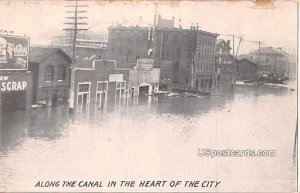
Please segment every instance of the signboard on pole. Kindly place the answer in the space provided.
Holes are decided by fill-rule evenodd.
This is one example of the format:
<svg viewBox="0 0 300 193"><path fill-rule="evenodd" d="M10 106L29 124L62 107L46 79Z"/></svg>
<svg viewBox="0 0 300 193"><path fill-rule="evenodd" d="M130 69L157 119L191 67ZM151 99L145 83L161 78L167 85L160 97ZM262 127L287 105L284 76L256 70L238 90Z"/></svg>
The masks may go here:
<svg viewBox="0 0 300 193"><path fill-rule="evenodd" d="M148 71L152 69L153 67L153 63L154 63L153 59L138 59L137 62L137 69L140 71Z"/></svg>
<svg viewBox="0 0 300 193"><path fill-rule="evenodd" d="M29 44L29 38L27 37L12 36L4 35L0 35L0 70L27 70L28 68Z"/></svg>
<svg viewBox="0 0 300 193"><path fill-rule="evenodd" d="M122 82L123 80L123 74L109 74L109 82Z"/></svg>

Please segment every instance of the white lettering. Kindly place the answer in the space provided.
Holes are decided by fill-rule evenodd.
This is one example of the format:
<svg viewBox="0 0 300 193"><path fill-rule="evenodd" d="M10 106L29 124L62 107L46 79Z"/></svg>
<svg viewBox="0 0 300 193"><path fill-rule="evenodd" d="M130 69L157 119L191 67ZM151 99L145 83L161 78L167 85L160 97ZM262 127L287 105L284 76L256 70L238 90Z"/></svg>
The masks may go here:
<svg viewBox="0 0 300 193"><path fill-rule="evenodd" d="M25 81L13 81L11 82L1 82L1 89L0 89L2 92L7 91L13 91L26 90L27 84L27 82Z"/></svg>
<svg viewBox="0 0 300 193"><path fill-rule="evenodd" d="M6 82L2 82L1 87L1 91L6 91Z"/></svg>
<svg viewBox="0 0 300 193"><path fill-rule="evenodd" d="M22 90L25 90L27 86L27 82L25 81L23 81L22 84Z"/></svg>
<svg viewBox="0 0 300 193"><path fill-rule="evenodd" d="M12 82L12 90L17 90L16 85L17 87L17 83L16 82Z"/></svg>
<svg viewBox="0 0 300 193"><path fill-rule="evenodd" d="M7 82L6 87L7 90L10 91L11 91L11 82Z"/></svg>

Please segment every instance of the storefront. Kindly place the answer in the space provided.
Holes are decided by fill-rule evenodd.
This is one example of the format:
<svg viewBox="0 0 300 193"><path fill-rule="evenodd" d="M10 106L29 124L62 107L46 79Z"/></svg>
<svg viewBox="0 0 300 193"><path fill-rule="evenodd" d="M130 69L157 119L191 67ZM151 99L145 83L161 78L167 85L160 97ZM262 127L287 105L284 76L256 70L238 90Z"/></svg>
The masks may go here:
<svg viewBox="0 0 300 193"><path fill-rule="evenodd" d="M74 108L77 113L81 113L88 112L92 114L107 108L109 104L111 106L124 104L128 95L129 69L121 69L116 67L116 62L113 60L95 60L92 68L75 68L74 101Z"/></svg>

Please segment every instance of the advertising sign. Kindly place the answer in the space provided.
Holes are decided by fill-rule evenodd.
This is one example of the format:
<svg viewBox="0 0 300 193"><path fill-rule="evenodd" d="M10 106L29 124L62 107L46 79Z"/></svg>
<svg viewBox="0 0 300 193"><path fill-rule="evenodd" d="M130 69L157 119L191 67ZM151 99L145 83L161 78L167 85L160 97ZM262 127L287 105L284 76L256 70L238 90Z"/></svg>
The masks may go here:
<svg viewBox="0 0 300 193"><path fill-rule="evenodd" d="M138 58L137 63L138 70L143 71L148 71L152 69L153 67L153 59L139 59Z"/></svg>
<svg viewBox="0 0 300 193"><path fill-rule="evenodd" d="M0 35L0 70L26 70L28 69L28 65L29 45L29 38L27 37L20 37L14 36Z"/></svg>
<svg viewBox="0 0 300 193"><path fill-rule="evenodd" d="M19 91L26 90L27 85L27 81L25 80L14 80L17 78L11 78L8 76L0 76L0 92L4 92Z"/></svg>
<svg viewBox="0 0 300 193"><path fill-rule="evenodd" d="M123 80L123 74L110 74L109 77L109 82L122 82Z"/></svg>

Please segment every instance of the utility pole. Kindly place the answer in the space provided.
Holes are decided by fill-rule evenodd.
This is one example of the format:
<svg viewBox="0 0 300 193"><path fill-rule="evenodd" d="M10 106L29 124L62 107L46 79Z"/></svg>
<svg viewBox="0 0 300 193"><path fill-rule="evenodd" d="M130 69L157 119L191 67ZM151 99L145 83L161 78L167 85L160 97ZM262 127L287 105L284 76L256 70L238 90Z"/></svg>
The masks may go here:
<svg viewBox="0 0 300 193"><path fill-rule="evenodd" d="M87 11L83 9L88 6L84 4L78 2L83 2L87 0L65 0L72 3L72 5L67 5L64 7L72 9L64 12L68 15L65 17L67 20L64 24L68 26L62 30L66 31L70 31L71 35L70 39L72 42L72 61L71 68L70 89L70 95L69 108L71 112L73 111L74 107L74 103L75 77L75 70L76 56L75 58L76 50L76 45L78 32L81 31L88 30L85 26L89 24L85 21L82 20L87 18L88 17L81 15L87 13Z"/></svg>
<svg viewBox="0 0 300 193"><path fill-rule="evenodd" d="M260 58L261 44L263 42L259 41L258 42L259 49L258 52L258 75L257 82L259 85L260 71Z"/></svg>
<svg viewBox="0 0 300 193"><path fill-rule="evenodd" d="M227 36L232 37L232 44L233 42L232 49L232 59L231 74L231 81L230 79L231 83L230 82L231 86L231 89L233 89L234 82L233 80L233 76L235 63L235 59L237 55L240 45L240 44L242 40L242 36L244 35L242 35L239 37L235 37L235 35L233 34L229 34L225 36ZM239 44L237 50L236 54L235 52L235 38L240 38Z"/></svg>

